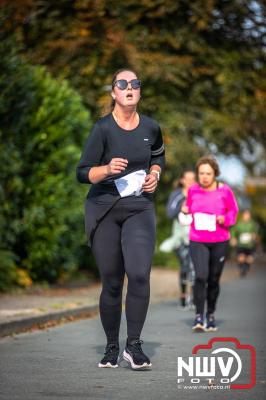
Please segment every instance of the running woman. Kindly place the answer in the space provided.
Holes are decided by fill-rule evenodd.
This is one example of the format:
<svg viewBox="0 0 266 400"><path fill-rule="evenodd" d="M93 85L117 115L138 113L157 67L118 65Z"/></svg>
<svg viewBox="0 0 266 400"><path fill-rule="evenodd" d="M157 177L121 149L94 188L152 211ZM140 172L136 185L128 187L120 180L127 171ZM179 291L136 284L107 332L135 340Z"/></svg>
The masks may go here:
<svg viewBox="0 0 266 400"><path fill-rule="evenodd" d="M189 235L190 225L192 221L191 216L182 214L181 208L187 198L188 190L195 182L195 171L187 170L182 173L181 177L178 181L178 188L170 194L166 209L167 209L167 216L172 219L174 219L172 231L173 231L173 237L176 239L173 243L173 247L176 255L180 263L179 273L180 295L180 305L182 308L189 307L193 307L193 303L192 288L194 284L194 270L189 251Z"/></svg>
<svg viewBox="0 0 266 400"><path fill-rule="evenodd" d="M88 138L77 169L77 178L81 183L92 184L85 203L85 224L88 241L100 272L102 283L102 291L100 297L100 315L107 342L104 356L98 366L114 368L118 367L119 353L119 335L122 305L122 292L125 273L128 281L125 309L127 324L127 340L123 356L133 369L148 369L152 365L148 356L144 354L140 337L145 320L149 302L150 290L150 272L155 243L155 231L156 225L153 198L165 160L164 146L160 128L156 121L137 112L137 105L140 99L141 82L133 71L125 69L117 72L112 81L112 111L96 122Z"/></svg>
<svg viewBox="0 0 266 400"><path fill-rule="evenodd" d="M254 261L254 254L256 250L256 245L258 237L258 226L256 222L252 219L250 210L246 208L241 214L240 218L237 223L234 227L232 231L232 244L236 245L237 253L237 259L241 278L242 277L246 276L250 268Z"/></svg>
<svg viewBox="0 0 266 400"><path fill-rule="evenodd" d="M195 331L216 331L217 329L214 314L216 308L216 304L220 288L219 283L226 257L230 236L229 227L235 224L238 211L238 207L234 194L228 185L218 182L217 179L220 173L217 161L211 155L200 158L196 166L196 172L198 183L193 186L189 189L186 205L183 208L183 212L191 213L193 217L190 232L190 251L195 271L194 300L196 311L195 321L192 329ZM207 303L206 316L206 325L204 321L205 303Z"/></svg>

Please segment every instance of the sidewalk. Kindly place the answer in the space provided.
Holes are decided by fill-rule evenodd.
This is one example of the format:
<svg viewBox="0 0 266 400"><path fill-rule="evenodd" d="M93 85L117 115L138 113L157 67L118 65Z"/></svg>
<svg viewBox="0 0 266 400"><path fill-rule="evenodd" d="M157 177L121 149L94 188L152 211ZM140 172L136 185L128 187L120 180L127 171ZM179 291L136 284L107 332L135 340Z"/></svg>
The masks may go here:
<svg viewBox="0 0 266 400"><path fill-rule="evenodd" d="M0 337L15 333L22 332L26 330L42 328L74 320L80 318L87 318L98 313L98 304L101 287L101 283L94 283L87 287L70 289L66 288L52 289L41 289L36 293L25 293L20 295L10 294L4 294L0 295ZM179 279L177 270L153 267L151 274L151 304L171 299L178 299L179 295ZM227 263L222 278L223 283L239 276L236 266ZM126 292L124 288L124 297Z"/></svg>

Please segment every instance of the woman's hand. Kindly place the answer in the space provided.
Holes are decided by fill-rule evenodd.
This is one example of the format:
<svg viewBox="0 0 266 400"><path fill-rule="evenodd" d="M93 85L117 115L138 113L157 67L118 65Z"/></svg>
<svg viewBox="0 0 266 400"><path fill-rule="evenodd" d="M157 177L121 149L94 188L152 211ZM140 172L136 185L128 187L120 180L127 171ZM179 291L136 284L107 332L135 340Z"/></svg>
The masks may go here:
<svg viewBox="0 0 266 400"><path fill-rule="evenodd" d="M157 186L158 182L158 178L153 173L151 174L147 174L145 178L145 181L142 186L143 191L146 192L153 193L155 190Z"/></svg>
<svg viewBox="0 0 266 400"><path fill-rule="evenodd" d="M225 221L225 219L224 215L220 215L216 217L217 222L221 225L223 225Z"/></svg>
<svg viewBox="0 0 266 400"><path fill-rule="evenodd" d="M112 158L110 162L107 166L107 174L109 175L118 174L125 170L127 166L128 162L128 160L121 158Z"/></svg>
<svg viewBox="0 0 266 400"><path fill-rule="evenodd" d="M89 173L88 177L90 182L94 184L101 182L101 181L109 176L114 174L118 174L123 171L124 171L127 166L128 162L128 160L121 158L113 158L108 165L104 165L92 167L89 171Z"/></svg>
<svg viewBox="0 0 266 400"><path fill-rule="evenodd" d="M189 212L189 208L185 205L184 204L181 208L181 210L184 214L188 214Z"/></svg>

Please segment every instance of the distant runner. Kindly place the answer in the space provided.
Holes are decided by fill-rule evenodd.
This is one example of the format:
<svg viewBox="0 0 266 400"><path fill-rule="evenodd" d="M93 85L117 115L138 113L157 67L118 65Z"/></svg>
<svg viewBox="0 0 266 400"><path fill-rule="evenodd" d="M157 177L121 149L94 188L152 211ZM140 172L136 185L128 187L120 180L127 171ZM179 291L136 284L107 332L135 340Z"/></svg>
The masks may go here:
<svg viewBox="0 0 266 400"><path fill-rule="evenodd" d="M245 277L254 261L254 254L256 250L256 246L258 234L258 226L256 222L252 219L250 210L247 209L243 211L239 220L232 230L232 245L235 246L236 244L237 252L237 261L239 266L240 276Z"/></svg>
<svg viewBox="0 0 266 400"><path fill-rule="evenodd" d="M217 161L211 156L205 156L200 159L196 166L196 171L198 182L189 189L186 205L181 208L183 212L192 214L193 220L190 231L190 250L195 272L194 299L196 310L195 322L192 329L195 331L216 331L217 329L214 314L216 308L216 304L220 289L219 282L225 261L227 253L228 244L230 237L229 227L235 224L238 211L238 207L234 194L228 185L218 182L216 178L218 177L220 173ZM205 303L207 303L206 318L206 325L204 321Z"/></svg>

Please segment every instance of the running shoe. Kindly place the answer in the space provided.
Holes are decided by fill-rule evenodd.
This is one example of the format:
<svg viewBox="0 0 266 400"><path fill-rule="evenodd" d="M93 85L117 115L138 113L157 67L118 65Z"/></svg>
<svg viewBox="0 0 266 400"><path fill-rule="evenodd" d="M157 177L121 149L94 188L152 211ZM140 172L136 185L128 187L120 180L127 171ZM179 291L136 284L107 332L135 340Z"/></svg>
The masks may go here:
<svg viewBox="0 0 266 400"><path fill-rule="evenodd" d="M204 332L205 330L203 320L203 316L201 314L197 314L192 329L195 332Z"/></svg>
<svg viewBox="0 0 266 400"><path fill-rule="evenodd" d="M144 342L141 340L136 340L133 342L129 343L127 342L123 355L124 360L128 362L133 370L140 370L151 369L152 365L149 359L144 353L141 346Z"/></svg>
<svg viewBox="0 0 266 400"><path fill-rule="evenodd" d="M116 368L118 367L119 351L119 345L115 343L111 343L106 345L104 356L103 358L98 365L98 367L103 368Z"/></svg>
<svg viewBox="0 0 266 400"><path fill-rule="evenodd" d="M217 331L218 328L217 328L214 315L212 314L207 314L206 317L206 322L205 331L209 332L213 332Z"/></svg>

